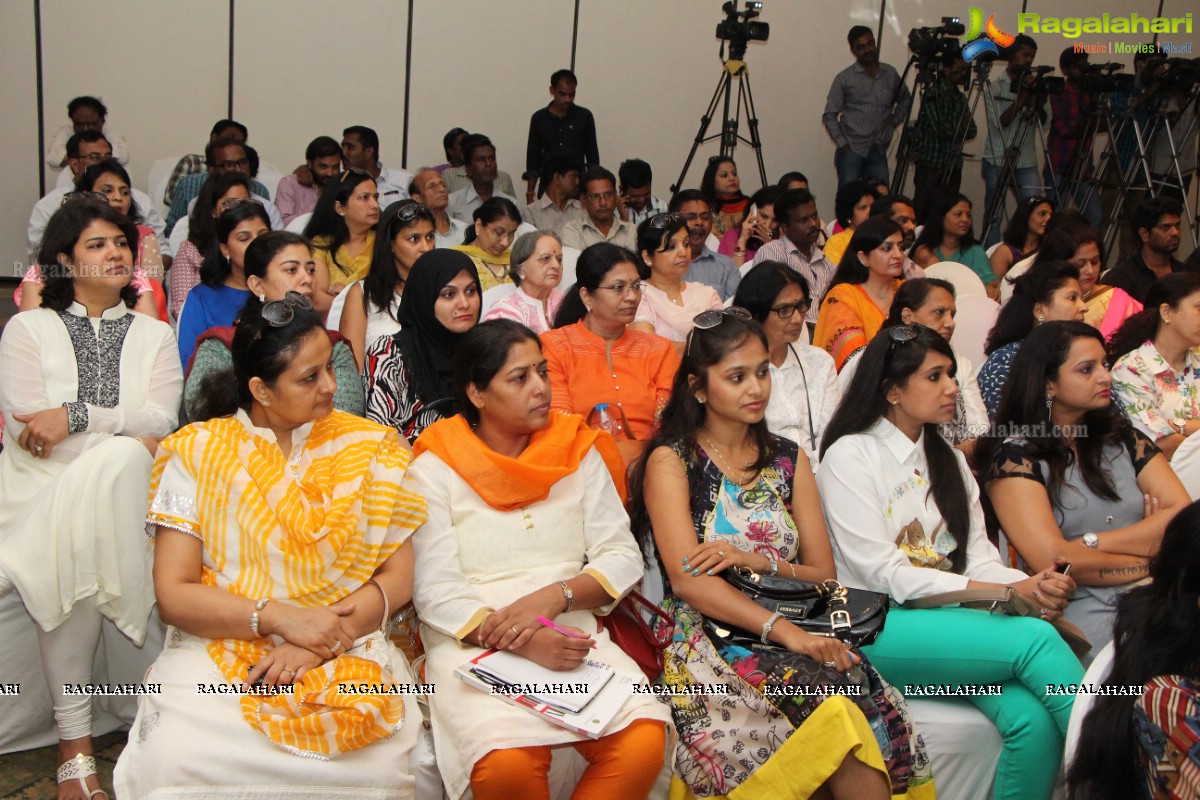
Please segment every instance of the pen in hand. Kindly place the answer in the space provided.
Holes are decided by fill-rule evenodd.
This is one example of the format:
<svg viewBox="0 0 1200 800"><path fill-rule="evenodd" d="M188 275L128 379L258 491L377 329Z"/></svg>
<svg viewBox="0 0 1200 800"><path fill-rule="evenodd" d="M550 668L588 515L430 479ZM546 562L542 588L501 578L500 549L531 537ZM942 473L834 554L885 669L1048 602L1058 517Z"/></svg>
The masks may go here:
<svg viewBox="0 0 1200 800"><path fill-rule="evenodd" d="M591 637L587 634L573 632L542 616L538 616L537 619L540 624L544 626L552 629L568 637L578 639L586 639ZM597 645L593 641L591 649L596 649Z"/></svg>

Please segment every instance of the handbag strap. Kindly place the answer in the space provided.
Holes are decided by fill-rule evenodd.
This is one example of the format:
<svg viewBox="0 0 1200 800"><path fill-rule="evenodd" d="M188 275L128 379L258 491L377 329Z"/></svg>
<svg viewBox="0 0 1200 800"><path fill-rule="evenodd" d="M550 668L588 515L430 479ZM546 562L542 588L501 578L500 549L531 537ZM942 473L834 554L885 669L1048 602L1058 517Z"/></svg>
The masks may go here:
<svg viewBox="0 0 1200 800"><path fill-rule="evenodd" d="M631 590L620 603L627 606L627 611L646 628L655 645L660 648L666 647L673 637L675 622L674 617L663 609L636 590ZM664 633L660 634L655 633L656 626L649 625L640 615L643 610L659 618L665 623L663 627Z"/></svg>

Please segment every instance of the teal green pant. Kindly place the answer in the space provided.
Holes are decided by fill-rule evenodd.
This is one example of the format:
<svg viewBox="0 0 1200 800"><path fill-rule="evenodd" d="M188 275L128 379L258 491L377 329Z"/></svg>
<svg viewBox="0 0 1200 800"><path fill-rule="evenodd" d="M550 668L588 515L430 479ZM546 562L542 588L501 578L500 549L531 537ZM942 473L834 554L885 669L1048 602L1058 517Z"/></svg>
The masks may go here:
<svg viewBox="0 0 1200 800"><path fill-rule="evenodd" d="M963 696L993 721L1004 743L994 783L993 800L1049 800L1060 764L1074 694L1047 695L1047 685L1079 683L1085 670L1052 626L1039 619L1003 616L972 609L948 608L924 610L890 609L883 632L873 645L862 649L884 679L904 692L905 685L1002 685L999 696Z"/></svg>

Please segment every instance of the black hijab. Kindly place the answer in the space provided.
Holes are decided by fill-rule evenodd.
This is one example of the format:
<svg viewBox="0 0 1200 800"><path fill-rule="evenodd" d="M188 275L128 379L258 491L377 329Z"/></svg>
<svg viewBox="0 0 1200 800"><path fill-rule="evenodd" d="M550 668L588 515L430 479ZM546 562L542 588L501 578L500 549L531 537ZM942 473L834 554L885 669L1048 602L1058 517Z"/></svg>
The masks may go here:
<svg viewBox="0 0 1200 800"><path fill-rule="evenodd" d="M481 298L482 293L476 267L470 257L461 252L445 248L438 248L422 254L412 266L398 309L397 318L402 327L395 337L409 374L416 397L426 406L453 397L453 366L456 349L463 335L449 331L436 318L434 308L440 293L446 285L464 271L470 275ZM447 409L445 416L452 416L456 411Z"/></svg>

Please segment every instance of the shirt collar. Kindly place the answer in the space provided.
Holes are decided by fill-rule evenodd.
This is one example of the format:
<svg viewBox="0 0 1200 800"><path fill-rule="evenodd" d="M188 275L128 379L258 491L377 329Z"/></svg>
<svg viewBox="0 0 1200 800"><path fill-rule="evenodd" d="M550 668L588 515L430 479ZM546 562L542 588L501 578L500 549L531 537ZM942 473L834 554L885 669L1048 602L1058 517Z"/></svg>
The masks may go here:
<svg viewBox="0 0 1200 800"><path fill-rule="evenodd" d="M1140 353L1151 373L1156 375L1174 372L1170 365L1157 349L1152 341L1147 341L1140 349ZM1184 372L1195 372L1200 371L1200 358L1194 349L1188 349L1185 353L1185 359Z"/></svg>
<svg viewBox="0 0 1200 800"><path fill-rule="evenodd" d="M99 319L108 320L119 319L130 313L130 309L122 301L110 308L104 310ZM88 314L87 307L74 300L66 310L67 312L80 317L87 318Z"/></svg>
<svg viewBox="0 0 1200 800"><path fill-rule="evenodd" d="M925 464L923 443L924 429L915 442L911 440L886 418L882 418L867 432L876 438L891 453L898 463L923 468Z"/></svg>

